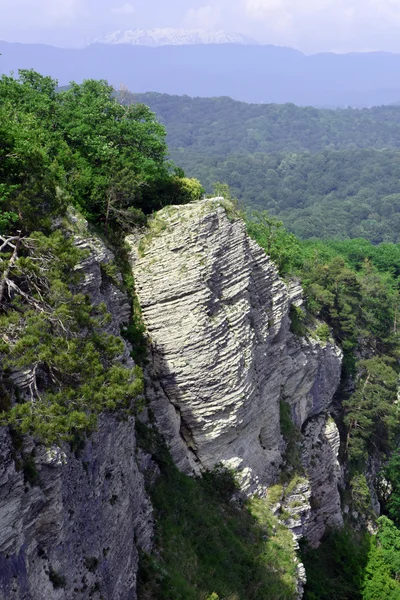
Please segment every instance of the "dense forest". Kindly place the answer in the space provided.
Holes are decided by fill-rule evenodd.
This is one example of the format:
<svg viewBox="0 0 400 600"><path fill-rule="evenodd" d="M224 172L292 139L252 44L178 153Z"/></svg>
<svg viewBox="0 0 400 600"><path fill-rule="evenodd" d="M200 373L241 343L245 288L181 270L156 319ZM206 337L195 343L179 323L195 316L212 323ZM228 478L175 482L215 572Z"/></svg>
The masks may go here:
<svg viewBox="0 0 400 600"><path fill-rule="evenodd" d="M328 239L334 237L340 239L363 237L374 243L400 241L400 152L395 150L356 149L340 151L325 151L320 153L232 155L224 159L178 151L171 151L174 160L192 175L199 178L207 190L212 190L214 182L227 182L235 195L245 207L266 210L283 221L286 227L298 236L305 239L314 237Z"/></svg>
<svg viewBox="0 0 400 600"><path fill-rule="evenodd" d="M236 101L228 97L208 98L195 98L154 93L142 94L132 94L123 90L120 94L124 103L143 102L156 113L158 118L167 128L167 142L169 147L174 149L181 148L202 154L224 157L234 153L247 154L277 152L299 152L306 151L317 153L327 149L336 150L373 147L379 149L400 147L400 106L385 106L361 109L319 109L312 107L300 107L293 104L251 104Z"/></svg>
<svg viewBox="0 0 400 600"><path fill-rule="evenodd" d="M31 71L21 71L18 79L3 76L0 81L0 396L1 423L10 427L16 442L27 433L43 444L68 443L74 447L95 428L98 413L114 411L122 417L135 411L144 391L141 368L146 352L132 278L128 272L123 237L138 226L145 227L148 215L166 204L185 203L202 197L202 186L169 161L165 130L145 104L118 101L108 83L91 80L58 92L56 81ZM346 503L352 507L344 531L330 533L318 550L301 549L309 575L306 600L394 600L400 598L400 467L397 392L399 373L399 337L400 245L389 242L398 240L399 194L395 184L397 151L357 150L347 150L266 155L224 158L225 170L214 174L225 181L235 172L248 178L247 188L261 193L266 177L271 179L267 200L270 211L246 215L248 231L275 261L283 278L299 277L304 287L305 308L291 310L292 333L322 340L335 339L344 351L343 378L338 400L344 439L342 458L346 465ZM140 585L143 599L172 600L217 600L231 597L240 600L293 599L293 540L261 500L237 505L229 501L236 486L230 475L217 470L200 478L188 478L177 471L161 439L139 421L137 435L142 448L151 451L162 474L150 492L157 517L157 553L141 559ZM105 276L124 275L118 284L129 293L132 303L132 324L126 332L137 365L133 370L119 360L122 339L103 332L108 316L104 306L94 305L78 291L78 264L86 255L74 245L75 228L82 216L117 254L117 265L111 265ZM277 219L279 204L291 196L283 210L319 207L321 220L312 232L303 224L302 237L334 235L339 240L300 240ZM45 392L32 388L32 398L16 397L9 371L34 365L44 375ZM371 459L381 466L376 486L384 515L376 522L365 472ZM386 219L385 232L357 229L356 219L372 220L371 213ZM338 207L328 214L323 204L331 193ZM233 181L233 191L222 184L215 189L228 197L239 189ZM356 199L349 204L342 218L339 208L351 196ZM373 522L378 534L370 535L366 523ZM250 165L259 159L261 165L251 173ZM265 207L249 198L248 205ZM31 471L30 485L37 485ZM396 108L386 114L397 115Z"/></svg>
<svg viewBox="0 0 400 600"><path fill-rule="evenodd" d="M137 99L147 102L167 128L170 153L175 162L184 168L188 175L199 178L209 193L216 181L228 183L234 194L244 206L268 211L282 220L287 228L301 238L335 238L342 239L364 237L374 243L386 241L398 242L400 233L399 176L400 152L400 106L385 106L368 109L351 109L329 110L291 105L254 105L237 102L227 98L207 99L171 96L160 94L133 95L123 91L119 93L123 102L128 103Z"/></svg>

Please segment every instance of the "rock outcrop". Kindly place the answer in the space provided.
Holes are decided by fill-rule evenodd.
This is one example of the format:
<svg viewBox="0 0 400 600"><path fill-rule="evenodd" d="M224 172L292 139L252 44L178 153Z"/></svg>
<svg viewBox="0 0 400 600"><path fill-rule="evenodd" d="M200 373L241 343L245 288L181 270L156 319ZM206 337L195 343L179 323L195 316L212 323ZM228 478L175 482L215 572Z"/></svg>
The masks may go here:
<svg viewBox="0 0 400 600"><path fill-rule="evenodd" d="M339 487L344 485L342 468L338 461L340 442L340 437L338 429L333 419L323 414L310 420L304 428L302 450L302 462L308 475L311 494L311 510L305 525L304 534L312 545L317 545L324 533L327 527L334 528L343 526Z"/></svg>
<svg viewBox="0 0 400 600"><path fill-rule="evenodd" d="M287 462L288 441L281 433L282 406L289 406L290 416L300 438L295 440L304 472L295 485L282 488L281 516L297 539L305 535L316 546L327 525L341 525L338 485L342 476L337 460L339 437L334 421L328 417L329 406L340 379L341 353L334 343L321 341L311 336L302 338L291 333L290 307L302 305L302 292L298 282L285 283L264 251L247 236L244 224L232 214L230 205L221 199L211 199L189 205L165 208L156 215L146 236L129 238L137 291L149 337L150 360L146 372L148 401L159 430L165 437L177 466L190 475L222 463L237 470L244 492L263 496L278 479L283 468L294 469ZM29 438L15 439L6 428L0 431L0 600L90 600L135 600L139 548L151 551L153 530L152 506L146 494L142 470L146 470L152 459L137 448L133 416L120 419L112 414L100 416L98 429L81 448L44 448ZM111 316L104 330L117 336L130 319L130 306L112 262L113 255L98 238L90 236L82 219L71 213L70 220L77 246L88 251L79 268L83 275L77 290L89 295L93 304L104 303ZM32 397L37 382L35 370L25 369L10 374L22 397ZM128 366L134 366L126 342L119 360ZM299 598L304 581L304 570L299 563Z"/></svg>
<svg viewBox="0 0 400 600"><path fill-rule="evenodd" d="M185 472L195 472L222 463L236 469L247 492L263 494L268 486L277 480L284 457L285 446L280 429L280 403L290 404L293 421L309 438L318 462L327 459L329 468L337 459L323 430L328 409L340 380L341 352L334 343L296 337L290 330L290 305L302 303L298 284L288 286L279 277L275 266L262 249L247 236L243 222L231 215L229 203L217 198L183 206L164 208L153 220L149 234L140 241L130 238L136 286L151 343L151 359L147 374L149 399L159 427L169 444L176 464ZM330 483L335 499L330 507L336 515L338 509L337 477L333 476ZM310 480L311 487L323 477L314 470ZM313 540L320 535L322 528L314 524Z"/></svg>
<svg viewBox="0 0 400 600"><path fill-rule="evenodd" d="M131 600L136 598L136 578L138 563L138 546L151 549L152 519L151 506L144 491L143 478L136 463L136 446L133 421L121 422L110 416L101 418L98 431L90 438L79 457L56 449L49 451L36 449L37 482L33 485L24 480L24 468L17 470L12 440L4 429L0 434L0 600L40 600L52 598L62 600L100 599Z"/></svg>
<svg viewBox="0 0 400 600"><path fill-rule="evenodd" d="M136 439L133 417L122 419L110 414L100 417L97 431L87 440L84 446L72 452L68 447L46 449L29 439L15 440L5 428L0 429L0 600L85 600L135 600L138 563L138 548L151 550L153 527L152 508L144 488L144 478L138 467ZM104 330L119 336L121 326L129 322L130 306L126 294L107 275L103 266L111 263L113 256L100 240L89 235L83 220L77 216L70 215L77 246L87 251L87 256L79 266L83 276L79 284L79 291L88 295L94 304L105 303L111 317ZM29 397L35 374L27 369L11 374L21 395ZM128 365L133 363L126 343L120 360Z"/></svg>

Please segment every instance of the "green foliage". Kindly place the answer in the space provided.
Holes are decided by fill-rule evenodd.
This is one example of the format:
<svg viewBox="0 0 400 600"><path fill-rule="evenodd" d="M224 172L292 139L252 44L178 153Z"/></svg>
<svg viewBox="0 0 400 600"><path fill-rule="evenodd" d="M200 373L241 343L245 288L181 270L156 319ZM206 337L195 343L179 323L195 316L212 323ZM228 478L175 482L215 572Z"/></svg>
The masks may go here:
<svg viewBox="0 0 400 600"><path fill-rule="evenodd" d="M380 499L383 506L390 518L399 528L400 524L400 453L398 447L392 454L383 471L384 478L380 487Z"/></svg>
<svg viewBox="0 0 400 600"><path fill-rule="evenodd" d="M173 158L185 169L186 173L201 180L207 192L211 191L215 180L226 182L243 207L262 211L267 210L270 215L283 222L290 232L303 239L323 238L345 240L351 238L365 238L375 244L383 242L400 242L399 231L400 218L399 167L399 150L352 150L340 151L326 150L317 155L307 153L289 154L283 153L245 155L239 146L230 156L196 154L190 151L171 151Z"/></svg>
<svg viewBox="0 0 400 600"><path fill-rule="evenodd" d="M371 546L372 538L367 534L346 528L339 531L332 531L327 534L318 549L311 549L303 546L302 558L307 574L307 583L305 589L304 600L362 600L362 588L365 568L368 560L368 553ZM381 598L378 594L375 599Z"/></svg>
<svg viewBox="0 0 400 600"><path fill-rule="evenodd" d="M303 337L307 334L307 328L305 323L306 321L306 313L302 308L292 304L290 307L289 317L290 315L290 331L294 334L298 336Z"/></svg>
<svg viewBox="0 0 400 600"><path fill-rule="evenodd" d="M49 578L53 585L54 589L56 589L65 588L66 584L66 577L62 575L56 571L51 567L50 566L49 574Z"/></svg>
<svg viewBox="0 0 400 600"><path fill-rule="evenodd" d="M0 219L0 231L7 232L13 227L29 232L34 229L49 229L52 217L63 214L70 200L92 221L119 232L137 223L145 223L144 213L148 214L168 203L183 203L200 197L203 191L199 181L185 178L182 170L176 169L166 159L165 129L157 121L148 107L137 103L127 106L118 103L113 89L104 81L87 80L80 85L74 83L56 94L57 82L32 71L21 70L18 79L4 76L0 80L0 180L0 204L2 215Z"/></svg>
<svg viewBox="0 0 400 600"><path fill-rule="evenodd" d="M397 390L399 377L395 359L384 356L358 361L358 380L355 392L348 400L343 403L345 408L345 422L349 430L349 445L348 449L350 458L355 462L365 460L370 452L377 451L383 453L388 453L399 430L399 411L397 403Z"/></svg>
<svg viewBox="0 0 400 600"><path fill-rule="evenodd" d="M131 369L121 363L122 340L104 332L110 317L103 305L93 306L87 297L79 293L79 264L86 256L73 243L74 228L66 216L68 204L75 204L97 227L101 225L109 240L120 248L123 234L135 224L145 225L147 214L169 202L186 202L199 198L204 191L198 181L185 178L183 172L166 161L165 131L145 105L123 106L117 102L113 89L104 81L87 80L56 93L57 82L32 71L19 71L19 79L3 76L0 81L0 246L0 352L5 371L1 385L4 390L0 420L21 433L30 433L47 444L63 441L73 442L95 428L97 415L103 411L130 410L134 402L143 392L143 378L139 368ZM131 281L124 263L125 286L130 288L134 318L124 333L133 345L132 353L137 360L145 357L144 328ZM29 393L11 407L12 391L6 383L7 373L20 369L33 373ZM108 263L101 266L103 280L119 287L123 286L118 271L127 254L119 251L118 265Z"/></svg>
<svg viewBox="0 0 400 600"><path fill-rule="evenodd" d="M174 194L171 194L171 199L170 204L176 204L173 200L175 195L178 202L176 203L187 203L195 201L200 199L204 195L205 191L202 185L198 179L185 177L176 177L171 179L172 184L175 186L176 190Z"/></svg>
<svg viewBox="0 0 400 600"><path fill-rule="evenodd" d="M31 433L47 443L72 439L76 432L91 430L97 425L95 415L103 411L129 408L133 400L143 393L143 379L139 368L129 369L115 361L122 352L122 341L114 336L103 333L103 328L109 317L102 305L92 306L82 294L72 294L68 283L76 277L74 268L79 254L73 244L58 232L46 238L40 235L35 237L34 256L20 257L15 274L16 281L27 288L31 283L35 286L30 290L35 303L33 307L23 301L18 294L10 299L9 309L1 322L3 335L13 341L5 346L4 368L13 370L31 368L46 378L45 392L39 391L36 385L31 392L32 398L26 402L18 403L2 416L2 422L9 424L23 433ZM46 251L50 258L45 279L40 273L39 263L28 260L37 257L46 262ZM40 279L34 279L38 267ZM34 291L38 293L36 301ZM41 302L45 295L46 301Z"/></svg>
<svg viewBox="0 0 400 600"><path fill-rule="evenodd" d="M303 469L302 469L299 444L302 438L300 430L296 426L293 421L291 408L289 404L281 399L280 404L280 430L286 444L285 454L284 456L286 469L282 472L281 477L282 481L293 479L293 472L301 473Z"/></svg>
<svg viewBox="0 0 400 600"><path fill-rule="evenodd" d="M329 341L331 334L329 326L325 323L322 323L316 328L315 333L317 337L321 340L326 342Z"/></svg>
<svg viewBox="0 0 400 600"><path fill-rule="evenodd" d="M358 474L354 475L350 481L350 487L351 493L352 505L356 511L363 515L368 515L371 511L371 497L369 488L364 474Z"/></svg>
<svg viewBox="0 0 400 600"><path fill-rule="evenodd" d="M400 131L400 108L396 106L381 106L368 109L338 109L334 110L295 106L291 103L283 104L252 104L236 101L227 97L207 98L171 95L156 93L136 94L132 95L127 92L124 102L142 102L151 107L168 130L168 146L173 149L180 149L182 153L194 152L202 154L203 158L208 155L225 156L239 151L244 154L281 152L299 152L306 151L317 153L329 148L336 150L347 149L353 151L357 148L377 148L382 149L399 147Z"/></svg>
<svg viewBox="0 0 400 600"><path fill-rule="evenodd" d="M237 490L232 474L219 467L213 472L206 473L202 478L185 476L176 469L157 434L139 425L139 442L152 451L161 469L161 475L150 492L157 519L157 551L152 555L141 555L138 598L151 598L161 600L204 600L208 598L234 598L238 600L253 600L271 598L275 600L292 599L296 597L295 576L296 572L291 535L273 516L265 501L255 499L246 504L231 501L232 492Z"/></svg>
<svg viewBox="0 0 400 600"><path fill-rule="evenodd" d="M370 512L369 491L359 487L365 477L361 474L368 456L372 454L385 458L395 446L399 430L399 414L397 400L397 392L399 372L398 359L400 347L397 325L399 310L399 247L390 244L374 247L366 241L358 239L344 242L301 242L296 239L296 250L287 263L286 275L301 278L306 302L305 309L294 306L290 308L291 331L300 336L311 336L327 343L332 335L344 352L343 383L351 376L355 390L342 399L344 411L344 422L348 430L347 452L351 462L354 477L352 481L352 503L362 515ZM278 235L285 234L283 227L263 213L259 219L250 221L247 225L254 238L274 259L279 266L287 256L287 248L280 244ZM297 464L296 443L287 445L289 463ZM286 418L287 409L284 405L281 409L281 430L285 431L285 423L290 424L292 420ZM314 329L315 317L323 321ZM392 509L396 504L396 492L392 498ZM292 437L287 430L288 440ZM394 481L394 467L391 476Z"/></svg>
<svg viewBox="0 0 400 600"><path fill-rule="evenodd" d="M299 263L300 248L299 242L294 235L286 231L283 227L283 223L274 217L269 215L266 211L258 212L253 211L249 216L247 220L247 229L249 234L266 252L270 256L277 266L281 275L285 275L291 272Z"/></svg>
<svg viewBox="0 0 400 600"><path fill-rule="evenodd" d="M195 98L172 96L161 94L136 94L130 100L128 92L125 102L142 101L154 110L168 131L167 139L172 157L189 175L200 179L209 193L215 181L227 182L242 205L267 211L283 221L288 229L301 238L339 238L364 237L376 243L387 241L400 242L399 165L398 156L400 124L400 107L376 107L360 110L330 110L274 104L260 105L237 102L229 98Z"/></svg>
<svg viewBox="0 0 400 600"><path fill-rule="evenodd" d="M24 479L25 483L28 482L32 486L39 485L39 475L36 466L34 456L31 454L23 460L22 466L23 470Z"/></svg>
<svg viewBox="0 0 400 600"><path fill-rule="evenodd" d="M305 309L291 306L291 332L327 343L332 337L344 351L343 384L341 388L351 478L350 487L352 508L364 516L371 517L370 493L363 470L368 456L373 455L385 460L396 446L399 434L397 400L399 341L398 328L400 277L400 215L398 130L400 126L400 110L396 107L381 107L368 110L328 111L284 105L245 105L226 98L208 99L177 98L159 94L148 94L139 96L154 109L167 126L171 154L186 171L203 182L207 192L238 199L241 204L261 212L247 214L247 231L271 257L285 278L296 277L303 282ZM396 576L382 568L373 585L369 583L363 593L363 574L371 541L370 536L351 532L332 532L317 551L308 551L305 556L308 579L306 598L356 599L390 597L396 598ZM399 459L395 453L385 469L385 494L382 505L397 523L399 516ZM281 407L281 428L287 444L286 457L290 478L301 466L297 441L298 433L291 419L290 408L283 403ZM282 497L282 486L277 486L276 498ZM301 242L293 233L307 241Z"/></svg>
<svg viewBox="0 0 400 600"><path fill-rule="evenodd" d="M400 600L400 530L395 526L393 522L383 515L378 520L379 529L377 534L372 543L365 571L365 577L362 595L362 600L374 600L378 598L381 600Z"/></svg>
<svg viewBox="0 0 400 600"><path fill-rule="evenodd" d="M86 569L93 573L97 570L99 563L99 559L96 557L90 556L84 558L84 564Z"/></svg>

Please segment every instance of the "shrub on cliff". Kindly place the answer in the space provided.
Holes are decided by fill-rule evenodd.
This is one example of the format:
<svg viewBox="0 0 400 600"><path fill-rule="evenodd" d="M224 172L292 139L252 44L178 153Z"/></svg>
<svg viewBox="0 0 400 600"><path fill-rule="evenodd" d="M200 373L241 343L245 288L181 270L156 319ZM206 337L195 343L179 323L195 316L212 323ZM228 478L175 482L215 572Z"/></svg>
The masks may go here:
<svg viewBox="0 0 400 600"><path fill-rule="evenodd" d="M87 80L80 85L72 83L69 88L57 93L57 81L32 71L20 70L18 79L6 76L0 77L0 150L2 158L0 165L0 201L2 212L0 223L4 232L8 226L31 231L44 226L53 217L63 213L68 201L73 202L89 219L106 227L119 227L124 220L137 220L166 204L187 202L200 197L203 191L199 181L185 178L182 170L176 168L168 161L164 127L157 122L153 113L144 104L121 105L115 97L113 88L104 81Z"/></svg>

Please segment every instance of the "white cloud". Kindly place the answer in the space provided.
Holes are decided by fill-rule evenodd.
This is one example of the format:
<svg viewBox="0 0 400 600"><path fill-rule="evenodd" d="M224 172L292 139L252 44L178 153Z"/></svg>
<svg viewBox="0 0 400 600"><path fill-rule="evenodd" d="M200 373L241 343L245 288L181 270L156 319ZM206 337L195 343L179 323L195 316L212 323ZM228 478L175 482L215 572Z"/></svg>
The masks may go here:
<svg viewBox="0 0 400 600"><path fill-rule="evenodd" d="M369 48L393 49L394 45L399 48L398 35L398 28L400 24L400 0L241 0L244 17L264 36L264 41L286 45L296 46L311 51L339 49L347 51Z"/></svg>
<svg viewBox="0 0 400 600"><path fill-rule="evenodd" d="M309 13L315 14L324 13L328 10L332 9L336 11L342 7L347 9L355 0L244 0L244 6L249 16L257 18L264 16L271 15L272 13L287 14L291 16L302 15Z"/></svg>
<svg viewBox="0 0 400 600"><path fill-rule="evenodd" d="M2 12L2 24L16 29L18 26L31 28L39 26L43 28L61 25L64 26L73 22L81 16L85 14L85 2L82 0L36 0L34 4L34 8L28 4L26 0L0 0Z"/></svg>
<svg viewBox="0 0 400 600"><path fill-rule="evenodd" d="M121 6L110 9L112 10L110 11L116 14L134 14L136 11L133 5L129 3L126 3Z"/></svg>
<svg viewBox="0 0 400 600"><path fill-rule="evenodd" d="M187 25L191 27L200 28L211 29L215 27L218 23L220 18L220 11L219 7L213 7L209 4L196 8L192 8L187 12L185 20Z"/></svg>
<svg viewBox="0 0 400 600"><path fill-rule="evenodd" d="M78 0L64 0L53 2L51 0L44 2L44 10L52 17L56 19L74 19L77 15L79 11L79 4Z"/></svg>

